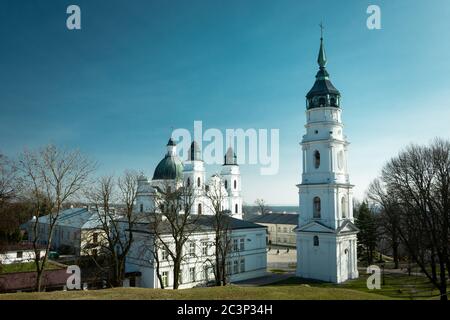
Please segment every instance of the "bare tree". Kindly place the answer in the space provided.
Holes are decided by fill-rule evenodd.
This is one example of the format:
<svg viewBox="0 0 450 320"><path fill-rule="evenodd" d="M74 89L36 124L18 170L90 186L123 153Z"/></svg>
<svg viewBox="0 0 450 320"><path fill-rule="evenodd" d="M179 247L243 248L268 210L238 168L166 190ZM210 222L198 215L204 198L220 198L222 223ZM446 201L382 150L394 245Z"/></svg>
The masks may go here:
<svg viewBox="0 0 450 320"><path fill-rule="evenodd" d="M255 200L255 204L258 208L258 212L262 215L264 215L268 213L269 211L264 199L263 199L260 198Z"/></svg>
<svg viewBox="0 0 450 320"><path fill-rule="evenodd" d="M37 275L36 280L36 291L41 290L43 272L46 266L48 258L48 254L52 245L53 231L58 219L64 204L77 194L84 186L88 180L88 176L92 173L96 165L78 151L70 151L59 149L55 146L51 145L36 151L24 151L20 158L18 165L21 175L21 180L28 192L34 204L35 219L33 225L33 245L35 253L35 262ZM48 221L46 233L40 231L40 217L44 206L47 206L48 212ZM40 256L40 249L37 244L41 241L45 244L45 250L44 257Z"/></svg>
<svg viewBox="0 0 450 320"><path fill-rule="evenodd" d="M397 232L408 253L421 269L431 282L440 292L442 300L447 300L447 281L449 269L449 220L450 208L449 204L450 198L450 142L437 139L429 146L422 146L412 145L388 162L382 170L381 183L372 187L372 199L376 200L385 212L397 216L398 220Z"/></svg>
<svg viewBox="0 0 450 320"><path fill-rule="evenodd" d="M16 193L16 169L12 162L4 155L0 154L0 208L8 201L13 198Z"/></svg>
<svg viewBox="0 0 450 320"><path fill-rule="evenodd" d="M192 214L192 208L196 198L194 189L190 186L185 185L179 186L168 183L157 188L156 201L157 209L153 214L152 222L150 227L154 237L154 257L156 257L157 271L159 270L161 259L157 252L164 249L170 259L173 276L173 289L178 289L180 283L179 279L182 264L186 257L185 246L191 235L198 231L199 227L197 223L198 215ZM164 286L160 273L158 272L158 277L163 288Z"/></svg>
<svg viewBox="0 0 450 320"><path fill-rule="evenodd" d="M87 198L94 203L96 207L101 228L100 240L96 242L100 246L101 262L106 255L107 264L106 266L110 272L110 285L116 287L122 286L125 275L125 264L127 255L133 243L133 234L132 230L138 217L134 213L134 207L137 191L137 183L138 173L131 171L125 171L123 175L116 180L113 176L105 176L101 178L91 187L86 192ZM113 204L118 203L125 205L123 211L119 214ZM97 264L101 268L106 267L99 264ZM97 260L95 254L93 259Z"/></svg>
<svg viewBox="0 0 450 320"><path fill-rule="evenodd" d="M224 210L224 204L227 195L222 178L218 175L214 175L212 180L206 191L206 197L209 201L209 205L212 212L214 213L213 218L213 226L215 234L213 244L215 248L215 261L212 263L214 271L215 281L217 286L226 285L228 282L228 276L229 271L226 264L231 247L231 235L229 213L230 215L230 210Z"/></svg>

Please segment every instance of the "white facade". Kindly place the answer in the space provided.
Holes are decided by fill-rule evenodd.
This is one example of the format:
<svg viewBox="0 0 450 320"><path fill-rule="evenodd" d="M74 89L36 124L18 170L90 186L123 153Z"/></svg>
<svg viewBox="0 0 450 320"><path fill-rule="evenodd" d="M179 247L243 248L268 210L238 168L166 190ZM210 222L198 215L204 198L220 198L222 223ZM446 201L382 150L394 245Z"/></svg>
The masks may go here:
<svg viewBox="0 0 450 320"><path fill-rule="evenodd" d="M232 229L231 234L231 242L232 250L227 260L227 268L230 282L245 280L264 276L266 272L267 258L265 236L265 228L255 226L255 228ZM187 242L183 251L185 252L181 270L180 289L202 286L214 280L212 264L215 260L214 231L192 234ZM154 251L152 234L147 232L134 232L134 240L126 261L126 273L133 273L139 272L140 276L136 280L136 287L153 288L161 288L157 273L157 268L153 253ZM173 270L170 257L159 249L158 254L160 262L160 274L164 280L166 289L173 289ZM170 243L170 236L166 235L164 242Z"/></svg>
<svg viewBox="0 0 450 320"><path fill-rule="evenodd" d="M326 60L322 42L318 60L320 69L316 77L316 82L307 97L308 101L306 114L307 122L305 126L306 132L302 140L303 170L301 182L298 186L299 190L299 205L300 209L299 224L297 231L297 276L338 283L358 277L356 243L358 229L354 226L352 185L349 180L347 161L348 151L348 143L343 133L340 104L340 94L333 86L329 80L328 74L325 68Z"/></svg>

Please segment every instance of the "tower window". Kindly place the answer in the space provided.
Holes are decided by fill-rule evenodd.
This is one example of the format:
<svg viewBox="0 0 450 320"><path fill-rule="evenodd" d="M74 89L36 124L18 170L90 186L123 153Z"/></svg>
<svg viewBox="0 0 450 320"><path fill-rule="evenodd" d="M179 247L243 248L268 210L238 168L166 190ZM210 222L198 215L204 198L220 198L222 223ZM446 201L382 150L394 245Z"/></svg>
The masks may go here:
<svg viewBox="0 0 450 320"><path fill-rule="evenodd" d="M314 246L319 246L319 237L318 236L314 236L313 241Z"/></svg>
<svg viewBox="0 0 450 320"><path fill-rule="evenodd" d="M198 207L198 214L201 215L202 213L202 206L199 202Z"/></svg>
<svg viewBox="0 0 450 320"><path fill-rule="evenodd" d="M319 104L320 106L324 106L325 105L325 101L326 101L324 97L320 97L322 98L319 98Z"/></svg>
<svg viewBox="0 0 450 320"><path fill-rule="evenodd" d="M234 180L234 189L237 189L237 182L238 181Z"/></svg>
<svg viewBox="0 0 450 320"><path fill-rule="evenodd" d="M224 185L225 185L225 189L228 189L228 182L226 179Z"/></svg>
<svg viewBox="0 0 450 320"><path fill-rule="evenodd" d="M319 197L314 197L313 202L313 217L316 218L320 218L321 216L321 201Z"/></svg>
<svg viewBox="0 0 450 320"><path fill-rule="evenodd" d="M235 204L235 212L237 215L238 211L238 204Z"/></svg>
<svg viewBox="0 0 450 320"><path fill-rule="evenodd" d="M330 101L331 106L336 106L336 99L335 98L331 98Z"/></svg>
<svg viewBox="0 0 450 320"><path fill-rule="evenodd" d="M197 182L197 186L200 187L201 185L201 181L200 177L198 177Z"/></svg>
<svg viewBox="0 0 450 320"><path fill-rule="evenodd" d="M347 208L346 201L345 197L342 197L341 202L342 218L346 218L347 216Z"/></svg>
<svg viewBox="0 0 450 320"><path fill-rule="evenodd" d="M187 179L187 187L190 187L191 183L189 176Z"/></svg>
<svg viewBox="0 0 450 320"><path fill-rule="evenodd" d="M142 214L143 210L143 204L140 204L140 211Z"/></svg>
<svg viewBox="0 0 450 320"><path fill-rule="evenodd" d="M316 150L314 153L314 165L317 170L320 166L320 152Z"/></svg>

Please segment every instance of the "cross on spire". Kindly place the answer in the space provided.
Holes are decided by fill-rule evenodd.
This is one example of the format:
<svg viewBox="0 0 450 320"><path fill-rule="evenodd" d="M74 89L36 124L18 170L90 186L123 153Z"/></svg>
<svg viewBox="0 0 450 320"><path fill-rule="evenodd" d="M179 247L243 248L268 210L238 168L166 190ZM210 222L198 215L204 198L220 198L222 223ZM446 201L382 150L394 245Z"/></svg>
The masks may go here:
<svg viewBox="0 0 450 320"><path fill-rule="evenodd" d="M319 25L319 26L321 30L321 39L323 39L323 33L324 27L322 21Z"/></svg>

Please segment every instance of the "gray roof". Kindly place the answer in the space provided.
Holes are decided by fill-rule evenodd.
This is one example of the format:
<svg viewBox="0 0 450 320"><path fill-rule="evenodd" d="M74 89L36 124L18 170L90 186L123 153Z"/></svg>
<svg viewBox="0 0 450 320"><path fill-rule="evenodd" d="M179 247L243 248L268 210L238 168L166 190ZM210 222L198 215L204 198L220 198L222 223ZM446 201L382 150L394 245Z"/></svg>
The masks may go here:
<svg viewBox="0 0 450 320"><path fill-rule="evenodd" d="M195 231L213 231L216 229L214 227L217 223L214 215L192 215L193 223L190 227L195 229ZM254 229L265 229L266 227L252 222L234 218L227 216L223 216L220 223L224 225L228 223L228 230ZM136 231L147 232L152 233L148 226L149 222L151 219L150 215L144 215L136 220L136 225L133 229ZM164 233L170 231L170 226L167 221L163 221L161 227L162 227L161 231ZM125 222L124 218L119 221Z"/></svg>
<svg viewBox="0 0 450 320"><path fill-rule="evenodd" d="M271 214L259 215L253 216L249 218L249 221L256 223L278 224L280 224L297 225L298 223L299 214L291 214L273 213L269 213Z"/></svg>
<svg viewBox="0 0 450 320"><path fill-rule="evenodd" d="M56 225L60 226L64 226L76 228L87 229L91 229L100 228L102 224L99 218L96 210L89 210L86 208L71 208L65 210L60 213L57 220ZM39 223L49 223L49 215L39 217ZM33 218L30 222L34 222Z"/></svg>

